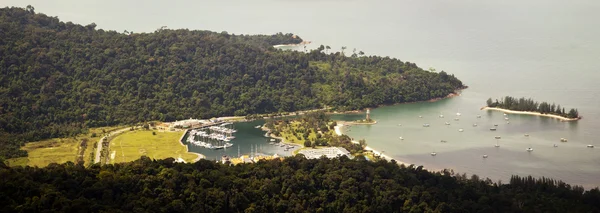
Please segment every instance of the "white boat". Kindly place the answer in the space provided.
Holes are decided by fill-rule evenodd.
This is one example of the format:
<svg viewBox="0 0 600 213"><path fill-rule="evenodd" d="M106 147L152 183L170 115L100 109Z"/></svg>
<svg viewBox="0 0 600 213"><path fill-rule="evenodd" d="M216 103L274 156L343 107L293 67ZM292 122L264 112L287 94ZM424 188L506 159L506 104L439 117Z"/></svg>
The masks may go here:
<svg viewBox="0 0 600 213"><path fill-rule="evenodd" d="M430 152L431 156L436 156L438 154L436 152L432 152L431 154Z"/></svg>
<svg viewBox="0 0 600 213"><path fill-rule="evenodd" d="M463 132L464 130L462 128L457 130L460 132Z"/></svg>
<svg viewBox="0 0 600 213"><path fill-rule="evenodd" d="M510 124L510 122L508 121L505 123Z"/></svg>
<svg viewBox="0 0 600 213"><path fill-rule="evenodd" d="M507 117L503 118L506 120L509 120L509 118Z"/></svg>
<svg viewBox="0 0 600 213"><path fill-rule="evenodd" d="M473 126L474 127L478 126L478 124L476 123L474 123Z"/></svg>
<svg viewBox="0 0 600 213"><path fill-rule="evenodd" d="M429 127L431 125L429 124L425 123L427 124L423 124L423 127Z"/></svg>
<svg viewBox="0 0 600 213"><path fill-rule="evenodd" d="M440 142L444 143L448 142L446 140L441 140Z"/></svg>
<svg viewBox="0 0 600 213"><path fill-rule="evenodd" d="M456 114L457 116L461 116L461 113L457 112Z"/></svg>
<svg viewBox="0 0 600 213"><path fill-rule="evenodd" d="M399 138L400 140L404 140L404 138L400 136Z"/></svg>
<svg viewBox="0 0 600 213"><path fill-rule="evenodd" d="M258 125L254 127L257 128L257 129L262 127L260 126L262 125Z"/></svg>
<svg viewBox="0 0 600 213"><path fill-rule="evenodd" d="M590 145L592 144L588 145L587 144L587 148L594 148L594 145Z"/></svg>
<svg viewBox="0 0 600 213"><path fill-rule="evenodd" d="M523 136L528 137L529 137L529 134L526 134Z"/></svg>
<svg viewBox="0 0 600 213"><path fill-rule="evenodd" d="M477 118L481 118L481 115L477 115Z"/></svg>
<svg viewBox="0 0 600 213"><path fill-rule="evenodd" d="M495 139L501 139L501 136L495 136Z"/></svg>
<svg viewBox="0 0 600 213"><path fill-rule="evenodd" d="M481 157L485 158L488 158L488 155L484 155Z"/></svg>
<svg viewBox="0 0 600 213"><path fill-rule="evenodd" d="M552 146L555 147L555 148L559 146L555 144Z"/></svg>
<svg viewBox="0 0 600 213"><path fill-rule="evenodd" d="M494 127L490 128L490 131L494 131L498 130Z"/></svg>
<svg viewBox="0 0 600 213"><path fill-rule="evenodd" d="M444 118L444 115L440 113L439 117L442 118Z"/></svg>
<svg viewBox="0 0 600 213"><path fill-rule="evenodd" d="M497 127L498 125L499 124L495 124L493 125Z"/></svg>
<svg viewBox="0 0 600 213"><path fill-rule="evenodd" d="M497 142L495 145L496 148L500 147L500 146Z"/></svg>
<svg viewBox="0 0 600 213"><path fill-rule="evenodd" d="M507 114L505 113L502 115L507 116Z"/></svg>
<svg viewBox="0 0 600 213"><path fill-rule="evenodd" d="M569 141L565 138L561 138L560 141L562 142L566 142Z"/></svg>
<svg viewBox="0 0 600 213"><path fill-rule="evenodd" d="M450 125L450 123L449 122L445 122L445 125Z"/></svg>
<svg viewBox="0 0 600 213"><path fill-rule="evenodd" d="M419 118L422 118L422 116L419 116Z"/></svg>
<svg viewBox="0 0 600 213"><path fill-rule="evenodd" d="M275 142L277 140L273 139L270 139L271 142Z"/></svg>
<svg viewBox="0 0 600 213"><path fill-rule="evenodd" d="M455 121L458 121L460 119L458 118L454 118Z"/></svg>
<svg viewBox="0 0 600 213"><path fill-rule="evenodd" d="M526 149L527 152L532 152L534 150L531 148L532 147Z"/></svg>
<svg viewBox="0 0 600 213"><path fill-rule="evenodd" d="M402 126L402 124L398 124L398 126Z"/></svg>

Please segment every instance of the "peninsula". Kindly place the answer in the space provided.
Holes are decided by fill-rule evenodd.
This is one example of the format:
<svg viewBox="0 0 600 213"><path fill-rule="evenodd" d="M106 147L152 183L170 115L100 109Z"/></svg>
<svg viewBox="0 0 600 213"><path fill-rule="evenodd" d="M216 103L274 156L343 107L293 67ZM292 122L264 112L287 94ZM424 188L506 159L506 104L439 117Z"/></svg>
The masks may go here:
<svg viewBox="0 0 600 213"><path fill-rule="evenodd" d="M516 114L520 114L541 116L554 118L559 119L562 121L576 121L582 118L579 114L578 110L574 108L571 109L567 112L565 108L555 104L555 103L550 104L547 102L543 102L539 103L535 101L530 98L519 98L519 99L512 97L507 96L500 100L496 99L494 102L490 97L486 102L487 105L481 108L481 110L490 110L501 111L505 113Z"/></svg>

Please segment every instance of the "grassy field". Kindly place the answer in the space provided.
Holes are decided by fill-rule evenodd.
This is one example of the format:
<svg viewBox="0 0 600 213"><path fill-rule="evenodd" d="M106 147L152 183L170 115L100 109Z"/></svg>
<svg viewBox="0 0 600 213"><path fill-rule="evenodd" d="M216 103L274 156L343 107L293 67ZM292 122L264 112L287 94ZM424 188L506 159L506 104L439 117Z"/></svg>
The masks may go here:
<svg viewBox="0 0 600 213"><path fill-rule="evenodd" d="M311 141L315 141L317 139L317 135L316 133L311 131L308 136L308 137L309 138L304 138L302 133L301 132L305 130L299 121L292 121L288 127L283 128L283 131L280 132L281 137L287 142L292 143L303 145L306 140L307 139ZM335 131L331 130L326 132L323 134L335 135Z"/></svg>
<svg viewBox="0 0 600 213"><path fill-rule="evenodd" d="M156 135L153 135L151 130L135 130L137 131L126 132L118 136L112 140L110 145L111 155L111 163L116 163L132 161L138 159L142 156L146 156L155 159L162 159L170 157L176 158L180 157L187 162L191 162L198 157L197 155L192 153L188 153L186 147L181 145L178 141L184 132L160 132L156 131ZM112 158L113 152L114 154L114 158Z"/></svg>
<svg viewBox="0 0 600 213"><path fill-rule="evenodd" d="M25 166L25 165L42 167L52 163L64 163L70 161L75 162L79 154L82 140L87 140L87 146L85 149L83 159L85 165L89 165L91 162L90 160L96 144L104 132L107 132L125 127L117 126L114 127L91 128L87 134L81 134L74 137L64 138L57 138L27 143L24 147L20 148L28 152L28 157L8 159L9 165L14 166ZM92 133L96 133L96 137L92 137Z"/></svg>

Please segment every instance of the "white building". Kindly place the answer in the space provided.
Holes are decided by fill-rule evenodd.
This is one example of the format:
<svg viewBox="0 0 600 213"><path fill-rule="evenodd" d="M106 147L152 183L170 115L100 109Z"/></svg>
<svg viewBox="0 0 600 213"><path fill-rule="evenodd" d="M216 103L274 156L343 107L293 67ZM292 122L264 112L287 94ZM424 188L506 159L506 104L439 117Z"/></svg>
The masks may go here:
<svg viewBox="0 0 600 213"><path fill-rule="evenodd" d="M327 148L313 149L305 149L298 152L299 154L303 154L307 159L316 159L322 157L320 156L324 156L328 158L333 158L340 157L344 155L345 155L350 158L352 157L348 151L345 148L341 147L325 147Z"/></svg>

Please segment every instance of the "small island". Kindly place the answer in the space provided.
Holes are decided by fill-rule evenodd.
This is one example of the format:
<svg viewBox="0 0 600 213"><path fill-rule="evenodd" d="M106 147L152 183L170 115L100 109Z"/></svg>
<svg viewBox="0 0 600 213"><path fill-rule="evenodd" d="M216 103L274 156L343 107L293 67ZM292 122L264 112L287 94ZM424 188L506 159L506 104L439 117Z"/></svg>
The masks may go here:
<svg viewBox="0 0 600 213"><path fill-rule="evenodd" d="M550 117L559 119L563 121L574 121L578 120L582 118L579 114L577 109L573 108L567 112L565 108L560 106L560 104L557 105L554 103L543 102L539 103L535 101L530 98L527 99L523 97L518 99L510 96L507 96L502 100L499 101L497 98L494 102L490 97L486 103L488 105L481 108L483 110L492 110L501 111L506 113L519 114L535 115L540 116Z"/></svg>

